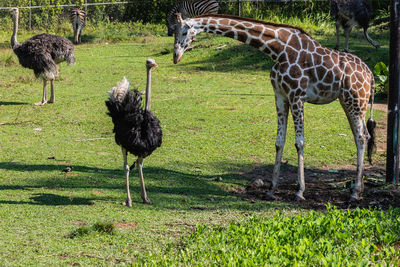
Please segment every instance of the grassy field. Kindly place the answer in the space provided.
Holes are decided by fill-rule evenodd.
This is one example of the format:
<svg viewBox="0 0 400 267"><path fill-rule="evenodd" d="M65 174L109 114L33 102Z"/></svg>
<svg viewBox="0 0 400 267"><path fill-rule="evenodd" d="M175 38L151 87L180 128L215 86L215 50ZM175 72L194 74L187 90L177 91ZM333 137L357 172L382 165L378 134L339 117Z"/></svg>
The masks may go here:
<svg viewBox="0 0 400 267"><path fill-rule="evenodd" d="M233 222L247 224L257 218L275 218L276 209L290 217L292 213L308 214L284 203L259 201L252 204L231 191L246 186L248 182L246 174L261 166L272 173L275 153L276 117L273 92L268 78L272 61L261 53L231 39L201 35L194 50L186 53L178 65L172 64L172 50L173 38L153 35L135 36L119 43L108 42L107 37L91 38L98 41L76 46L76 66L61 65L61 74L55 84L56 103L38 107L31 104L41 99L42 82L34 78L32 71L21 67L9 46L9 34L4 32L0 38L0 266L103 265L142 263L151 260L157 263L173 264L181 239L189 236L200 225L224 227ZM107 91L125 76L141 91L145 88L145 62L146 58L154 58L160 66L153 72L152 95L152 109L161 122L164 135L163 145L144 161L144 173L148 195L153 202L151 206L141 204L139 182L136 171L132 173L131 190L134 204L132 210L122 206L125 196L121 153L113 138L111 120L106 114ZM309 168L327 168L356 163L355 147L350 129L340 104L336 101L328 105L305 105L305 165ZM388 33L374 35L383 45L377 53L359 34L354 34L350 46L371 66L380 61L388 62ZM284 158L291 165L297 166L293 127L290 119ZM334 47L334 35L316 35L317 39L329 47ZM114 234L107 234L93 225L114 223L116 229ZM19 37L20 42L32 34L24 32ZM72 165L72 171L66 174L61 170ZM380 246L393 245L393 240ZM382 117L382 113L376 112L377 118ZM203 264L211 264L219 261L210 261ZM221 50L215 49L227 45Z"/></svg>

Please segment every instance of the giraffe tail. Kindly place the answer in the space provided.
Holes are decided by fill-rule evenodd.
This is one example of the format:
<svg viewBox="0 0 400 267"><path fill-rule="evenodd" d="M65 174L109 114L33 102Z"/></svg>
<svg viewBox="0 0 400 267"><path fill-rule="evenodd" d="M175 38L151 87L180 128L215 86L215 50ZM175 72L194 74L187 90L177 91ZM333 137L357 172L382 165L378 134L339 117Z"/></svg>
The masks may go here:
<svg viewBox="0 0 400 267"><path fill-rule="evenodd" d="M369 135L369 137L367 145L367 154L369 163L372 165L372 154L375 150L376 148L375 137L375 133L376 123L373 119L373 107L375 88L375 83L373 78L372 77L371 86L371 102L370 113L370 117L367 122L367 128Z"/></svg>

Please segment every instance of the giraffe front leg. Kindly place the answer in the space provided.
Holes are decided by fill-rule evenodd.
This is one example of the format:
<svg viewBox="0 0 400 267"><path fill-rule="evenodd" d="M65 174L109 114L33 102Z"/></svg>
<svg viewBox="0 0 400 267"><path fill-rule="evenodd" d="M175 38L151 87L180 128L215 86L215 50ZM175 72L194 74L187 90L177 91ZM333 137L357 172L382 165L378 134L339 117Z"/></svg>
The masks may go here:
<svg viewBox="0 0 400 267"><path fill-rule="evenodd" d="M281 163L285 142L287 127L288 110L289 110L287 98L275 92L275 101L277 112L277 118L278 122L276 142L276 157L273 171L273 175L272 184L270 190L267 192L266 197L267 200L274 200L275 198L274 193L278 184Z"/></svg>
<svg viewBox="0 0 400 267"><path fill-rule="evenodd" d="M298 158L298 176L299 190L296 194L296 199L299 201L305 200L303 194L305 190L304 169L304 159L303 155L304 143L304 112L303 103L300 99L296 99L298 100L291 104L291 108L293 119L295 130L295 146L297 150Z"/></svg>

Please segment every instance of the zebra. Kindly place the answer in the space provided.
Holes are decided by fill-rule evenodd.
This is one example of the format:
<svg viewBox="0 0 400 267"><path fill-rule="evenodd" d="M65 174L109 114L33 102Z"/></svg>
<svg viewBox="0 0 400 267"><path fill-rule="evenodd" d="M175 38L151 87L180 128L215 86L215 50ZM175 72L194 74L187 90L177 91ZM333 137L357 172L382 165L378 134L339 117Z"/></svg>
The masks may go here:
<svg viewBox="0 0 400 267"><path fill-rule="evenodd" d="M175 18L175 13L181 13L182 18L185 19L185 18L197 16L205 14L217 14L219 9L219 3L215 0L199 0L194 2L190 1L186 1L175 4L167 18L168 37L173 35L176 23Z"/></svg>
<svg viewBox="0 0 400 267"><path fill-rule="evenodd" d="M77 44L81 43L81 34L86 22L86 14L84 10L78 8L74 8L71 12L70 17L71 22L73 26L74 34L74 43Z"/></svg>

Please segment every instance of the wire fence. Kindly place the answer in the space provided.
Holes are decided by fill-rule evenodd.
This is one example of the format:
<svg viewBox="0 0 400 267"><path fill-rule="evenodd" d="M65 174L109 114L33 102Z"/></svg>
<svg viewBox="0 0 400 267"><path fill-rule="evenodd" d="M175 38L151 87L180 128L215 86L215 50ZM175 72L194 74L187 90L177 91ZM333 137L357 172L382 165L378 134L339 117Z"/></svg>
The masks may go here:
<svg viewBox="0 0 400 267"><path fill-rule="evenodd" d="M163 23L173 5L184 0L129 0L125 1L117 0L55 0L51 1L39 0L4 0L0 2L0 26L11 24L6 20L9 15L8 10L17 5L21 9L20 24L31 30L33 26L41 27L52 24L68 19L69 10L74 7L80 7L84 9L88 15L88 20L92 22L103 21L137 21L155 23ZM262 18L268 10L275 9L274 13L300 17L306 14L329 13L330 0L217 0L220 4L220 13L249 16L256 18ZM388 6L391 0L368 0L375 5L379 7Z"/></svg>

